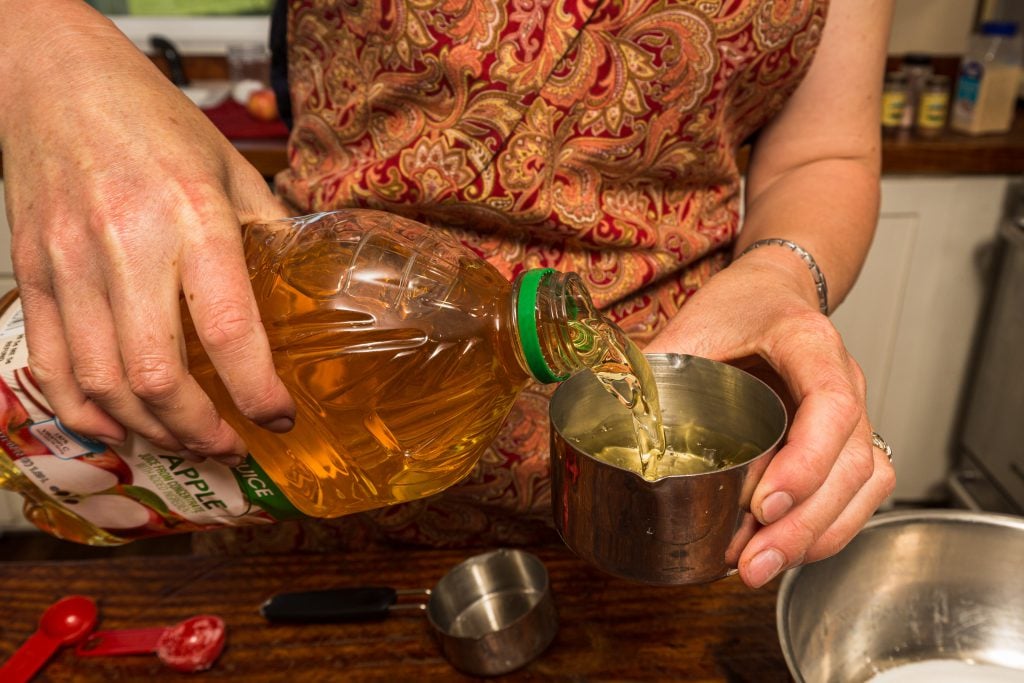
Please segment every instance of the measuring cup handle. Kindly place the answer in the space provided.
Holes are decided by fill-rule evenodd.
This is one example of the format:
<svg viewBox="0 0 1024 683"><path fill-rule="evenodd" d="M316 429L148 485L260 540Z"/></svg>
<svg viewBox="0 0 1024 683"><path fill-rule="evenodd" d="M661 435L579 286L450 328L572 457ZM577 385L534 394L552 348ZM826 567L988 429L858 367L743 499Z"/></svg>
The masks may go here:
<svg viewBox="0 0 1024 683"><path fill-rule="evenodd" d="M287 623L330 623L378 620L386 617L397 599L396 589L386 587L355 587L347 588L276 594L269 599L260 607L260 614L270 622Z"/></svg>

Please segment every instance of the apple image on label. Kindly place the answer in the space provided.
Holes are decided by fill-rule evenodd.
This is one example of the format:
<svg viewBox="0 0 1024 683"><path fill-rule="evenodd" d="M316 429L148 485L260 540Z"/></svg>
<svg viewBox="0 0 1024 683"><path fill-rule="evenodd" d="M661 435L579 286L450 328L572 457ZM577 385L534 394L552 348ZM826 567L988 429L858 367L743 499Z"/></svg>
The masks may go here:
<svg viewBox="0 0 1024 683"><path fill-rule="evenodd" d="M159 526L163 519L154 511L129 497L118 495L94 495L82 499L71 508L75 513L98 527L108 530L127 530L147 527L151 525Z"/></svg>
<svg viewBox="0 0 1024 683"><path fill-rule="evenodd" d="M101 453L90 453L79 457L78 459L95 467L106 470L116 476L118 483L127 485L133 483L133 475L132 471L126 462L116 453L108 449Z"/></svg>
<svg viewBox="0 0 1024 683"><path fill-rule="evenodd" d="M63 459L53 455L36 455L16 460L16 466L43 489L54 494L62 491L65 496L69 494L86 495L107 491L119 483L118 476L107 470L76 459Z"/></svg>

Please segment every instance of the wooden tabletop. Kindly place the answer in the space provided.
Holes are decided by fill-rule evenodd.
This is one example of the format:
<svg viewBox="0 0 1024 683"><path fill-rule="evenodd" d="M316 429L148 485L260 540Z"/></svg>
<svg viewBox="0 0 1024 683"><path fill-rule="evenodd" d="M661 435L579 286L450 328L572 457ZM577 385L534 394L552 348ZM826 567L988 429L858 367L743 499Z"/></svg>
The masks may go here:
<svg viewBox="0 0 1024 683"><path fill-rule="evenodd" d="M456 672L442 656L424 615L417 611L398 613L380 622L331 625L268 626L256 609L266 598L278 592L379 584L412 589L431 587L447 570L478 550L427 551L397 550L384 552L227 558L190 556L144 557L78 561L0 563L0 661L4 661L31 634L43 609L62 596L77 593L91 596L100 603L101 629L126 629L169 625L198 614L218 614L228 625L228 646L213 668L194 680L290 681L451 681L472 680ZM491 681L727 681L731 683L791 681L777 639L774 614L777 583L758 591L750 590L734 577L706 585L665 588L638 585L608 576L577 559L563 546L531 549L546 565L561 626L555 640L543 655L523 669ZM145 655L82 659L65 649L36 678L40 681L128 681L183 680L182 675L165 668L155 656Z"/></svg>

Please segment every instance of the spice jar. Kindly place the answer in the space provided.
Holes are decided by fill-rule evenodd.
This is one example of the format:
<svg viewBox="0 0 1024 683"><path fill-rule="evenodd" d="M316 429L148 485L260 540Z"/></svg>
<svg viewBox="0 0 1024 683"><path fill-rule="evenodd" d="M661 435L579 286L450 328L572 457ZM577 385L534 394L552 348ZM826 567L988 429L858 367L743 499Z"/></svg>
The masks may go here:
<svg viewBox="0 0 1024 683"><path fill-rule="evenodd" d="M939 135L944 131L949 111L950 95L950 78L943 75L932 75L927 80L918 101L916 120L916 133L923 137L934 137Z"/></svg>
<svg viewBox="0 0 1024 683"><path fill-rule="evenodd" d="M902 130L909 131L913 129L916 118L919 97L924 88L928 78L933 74L932 58L928 55L916 53L911 53L904 56L902 62L901 69L906 76L907 82L907 103L904 109L901 125Z"/></svg>
<svg viewBox="0 0 1024 683"><path fill-rule="evenodd" d="M904 113L907 106L908 96L907 77L902 71L895 71L886 74L882 96L882 104L881 123L883 131L891 133L901 129Z"/></svg>

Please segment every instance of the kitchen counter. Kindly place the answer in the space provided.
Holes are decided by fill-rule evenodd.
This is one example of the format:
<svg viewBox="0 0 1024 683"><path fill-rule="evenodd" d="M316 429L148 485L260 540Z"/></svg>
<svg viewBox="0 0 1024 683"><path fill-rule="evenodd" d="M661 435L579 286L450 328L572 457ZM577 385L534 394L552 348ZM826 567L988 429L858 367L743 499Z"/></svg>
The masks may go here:
<svg viewBox="0 0 1024 683"><path fill-rule="evenodd" d="M4 661L31 633L45 607L66 594L83 594L98 599L103 630L166 626L200 613L220 615L228 625L228 644L221 658L201 680L292 681L433 681L472 680L457 673L441 655L423 614L403 611L378 622L330 625L268 625L257 612L258 605L277 592L362 585L417 589L431 587L450 568L478 550L397 550L354 553L233 558L189 556L116 558L102 560L0 563L0 661ZM559 635L545 653L525 668L492 681L632 680L771 683L791 680L778 644L774 612L778 582L754 592L733 577L702 586L651 587L618 580L587 565L562 546L530 548L547 566L560 623ZM49 663L39 680L88 682L181 680L181 675L163 667L155 656L144 655L82 659L65 650Z"/></svg>
<svg viewBox="0 0 1024 683"><path fill-rule="evenodd" d="M883 139L883 174L974 174L1011 175L1024 173L1024 106L1017 111L1013 129L1009 133L1000 135L972 136L949 132L933 139L920 139L907 136L890 137Z"/></svg>

